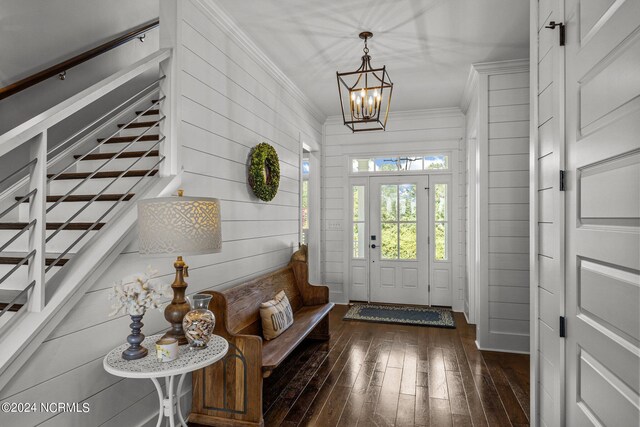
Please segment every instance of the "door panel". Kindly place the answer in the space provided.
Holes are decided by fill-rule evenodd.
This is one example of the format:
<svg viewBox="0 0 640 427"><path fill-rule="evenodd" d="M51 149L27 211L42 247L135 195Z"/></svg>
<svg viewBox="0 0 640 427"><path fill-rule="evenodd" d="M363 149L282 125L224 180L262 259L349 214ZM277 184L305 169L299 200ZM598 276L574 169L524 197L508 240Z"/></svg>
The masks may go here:
<svg viewBox="0 0 640 427"><path fill-rule="evenodd" d="M371 238L369 242L370 274L370 300L377 302L427 305L429 301L428 286L428 247L427 243L428 233L428 176L408 176L406 177L370 177L370 230Z"/></svg>
<svg viewBox="0 0 640 427"><path fill-rule="evenodd" d="M531 380L537 381L537 400L540 404L534 407L540 413L532 415L543 425L549 427L562 425L564 403L563 374L564 346L558 330L559 316L564 314L564 249L562 237L564 230L564 196L559 187L558 172L564 168L564 149L563 128L564 112L562 100L564 95L564 49L559 46L558 29L545 28L551 21L563 22L563 0L539 0L538 5L538 35L537 134L535 156L537 179L535 191L538 215L535 239L537 252L536 268L532 268L532 276L535 280L537 307L533 336L537 341L538 352L532 359L532 374L539 370L538 377Z"/></svg>
<svg viewBox="0 0 640 427"><path fill-rule="evenodd" d="M567 133L566 148L568 174L566 220L566 311L568 320L566 346L567 426L599 425L636 426L640 424L640 142L640 84L637 77L640 73L640 2L631 0L602 1L566 0L567 45L566 70Z"/></svg>

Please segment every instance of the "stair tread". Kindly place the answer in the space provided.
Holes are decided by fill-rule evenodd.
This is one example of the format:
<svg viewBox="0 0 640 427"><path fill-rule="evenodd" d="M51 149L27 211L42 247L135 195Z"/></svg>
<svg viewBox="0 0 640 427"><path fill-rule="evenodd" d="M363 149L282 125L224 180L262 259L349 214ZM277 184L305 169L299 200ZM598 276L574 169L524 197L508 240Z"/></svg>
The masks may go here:
<svg viewBox="0 0 640 427"><path fill-rule="evenodd" d="M25 304L21 304L17 303L15 304L14 304L6 311L11 312L16 312L20 310L24 305ZM8 303L6 303L0 302L0 311L4 310Z"/></svg>
<svg viewBox="0 0 640 427"><path fill-rule="evenodd" d="M121 123L117 125L119 127L124 129L139 128L148 128L153 126L157 126L159 124L155 121L149 121L145 122L135 122L127 124L125 123Z"/></svg>
<svg viewBox="0 0 640 427"><path fill-rule="evenodd" d="M83 158L82 157L82 161L97 160L110 159L114 157L119 159L122 158L152 157L157 157L159 154L159 150L152 150L146 155L147 151L126 151L119 154L115 156L116 153L100 153L90 154ZM74 159L79 159L83 155L74 155Z"/></svg>
<svg viewBox="0 0 640 427"><path fill-rule="evenodd" d="M21 290L12 290L2 289L0 292L0 312L12 301L20 294ZM24 295L7 311L12 312L16 312L26 304L27 300L26 295Z"/></svg>
<svg viewBox="0 0 640 427"><path fill-rule="evenodd" d="M139 111L136 111L135 114L138 115L142 114L144 116L154 115L158 115L159 113L159 109L151 109L153 110L149 110L143 113L143 110Z"/></svg>
<svg viewBox="0 0 640 427"><path fill-rule="evenodd" d="M28 254L24 253L21 257L20 255L14 256L0 256L0 265L16 265ZM48 266L52 264L56 260L57 256L51 257L46 257L46 265ZM69 260L69 258L61 258L56 264L56 266L62 266L66 264ZM28 265L29 261L27 261L24 265ZM46 254L49 255L51 254Z"/></svg>
<svg viewBox="0 0 640 427"><path fill-rule="evenodd" d="M21 230L27 226L28 222L9 222L5 223L0 223L0 230ZM66 225L63 230L86 230L90 228L94 223L88 222L73 222ZM56 230L61 227L65 223L61 222L49 222L45 225L47 230ZM106 223L97 223L92 230L100 230Z"/></svg>
<svg viewBox="0 0 640 427"><path fill-rule="evenodd" d="M105 144L116 143L131 142L138 138L137 142L146 141L159 141L159 135L147 135L137 136L122 136L109 138L106 142L104 138L98 138L97 141L100 142L105 141Z"/></svg>
<svg viewBox="0 0 640 427"><path fill-rule="evenodd" d="M87 195L70 195L65 198L63 202L87 202L93 199L97 195L93 194ZM101 194L95 201L116 201L120 199L124 194ZM49 195L46 199L47 202L55 202L65 196L61 195ZM128 193L123 200L126 201L131 199L134 195L134 193ZM16 196L15 199L19 200L23 197L19 196ZM29 201L28 199L22 202L27 204Z"/></svg>
<svg viewBox="0 0 640 427"><path fill-rule="evenodd" d="M92 172L71 172L69 173L64 173L57 177L56 180L83 179L91 175ZM149 172L149 176L155 176L159 170L155 169L153 170L133 170L127 171L123 177L141 177L145 175ZM105 171L103 172L99 172L90 179L111 178L117 178L124 171ZM56 175L54 174L49 174L48 179Z"/></svg>

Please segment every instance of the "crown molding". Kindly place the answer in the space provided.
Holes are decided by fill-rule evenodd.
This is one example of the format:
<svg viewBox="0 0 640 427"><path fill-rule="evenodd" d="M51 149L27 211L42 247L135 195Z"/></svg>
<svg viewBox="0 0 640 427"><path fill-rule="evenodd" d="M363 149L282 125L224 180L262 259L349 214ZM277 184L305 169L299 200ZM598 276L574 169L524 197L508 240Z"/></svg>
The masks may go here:
<svg viewBox="0 0 640 427"><path fill-rule="evenodd" d="M326 119L326 115L308 96L304 94L290 78L258 47L238 25L228 13L213 0L192 0L194 4L198 5L204 12L208 13L209 17L219 24L221 29L231 37L244 49L270 74L298 101L322 124Z"/></svg>
<svg viewBox="0 0 640 427"><path fill-rule="evenodd" d="M476 63L471 65L463 94L460 101L460 109L465 114L467 112L474 95L477 90L479 77L481 75L486 75L512 73L523 72L528 72L530 63L529 59L519 59L515 60L510 60L480 63Z"/></svg>
<svg viewBox="0 0 640 427"><path fill-rule="evenodd" d="M530 62L528 58L524 59L520 59L490 62L472 64L472 68L476 70L480 74L499 74L508 73L525 72L529 71L529 66Z"/></svg>
<svg viewBox="0 0 640 427"><path fill-rule="evenodd" d="M464 115L459 107L446 107L442 108L426 109L398 111L389 113L389 121L396 120L405 120L418 119L442 117L458 117ZM332 115L327 117L325 124L343 124L343 119L342 115Z"/></svg>
<svg viewBox="0 0 640 427"><path fill-rule="evenodd" d="M474 96L477 91L479 76L478 71L471 64L467 80L460 103L460 108L462 112L466 115Z"/></svg>

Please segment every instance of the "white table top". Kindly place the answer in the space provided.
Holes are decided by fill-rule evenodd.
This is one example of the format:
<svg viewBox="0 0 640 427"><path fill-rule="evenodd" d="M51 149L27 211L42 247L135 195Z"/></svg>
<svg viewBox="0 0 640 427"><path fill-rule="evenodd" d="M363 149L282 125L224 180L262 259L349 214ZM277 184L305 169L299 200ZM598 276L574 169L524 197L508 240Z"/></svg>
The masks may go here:
<svg viewBox="0 0 640 427"><path fill-rule="evenodd" d="M187 344L179 347L179 357L175 361L167 362L162 362L157 359L155 344L163 334L157 334L145 338L142 344L148 351L148 356L135 360L126 360L122 358L122 352L129 347L129 344L124 344L115 348L105 356L103 364L105 370L114 375L127 378L154 378L178 375L197 370L212 364L224 357L228 350L228 342L220 336L213 335L206 348L192 351Z"/></svg>

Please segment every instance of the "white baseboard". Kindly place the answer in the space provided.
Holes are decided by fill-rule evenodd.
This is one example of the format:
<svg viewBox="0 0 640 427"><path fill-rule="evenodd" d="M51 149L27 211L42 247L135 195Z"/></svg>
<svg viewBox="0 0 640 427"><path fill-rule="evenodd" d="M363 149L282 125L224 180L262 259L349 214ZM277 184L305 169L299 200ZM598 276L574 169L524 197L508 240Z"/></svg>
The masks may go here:
<svg viewBox="0 0 640 427"><path fill-rule="evenodd" d="M505 353L520 354L524 354L528 355L531 353L528 351L526 351L514 349L504 349L498 348L484 347L480 346L480 345L476 339L475 343L477 348L482 351L488 351Z"/></svg>

